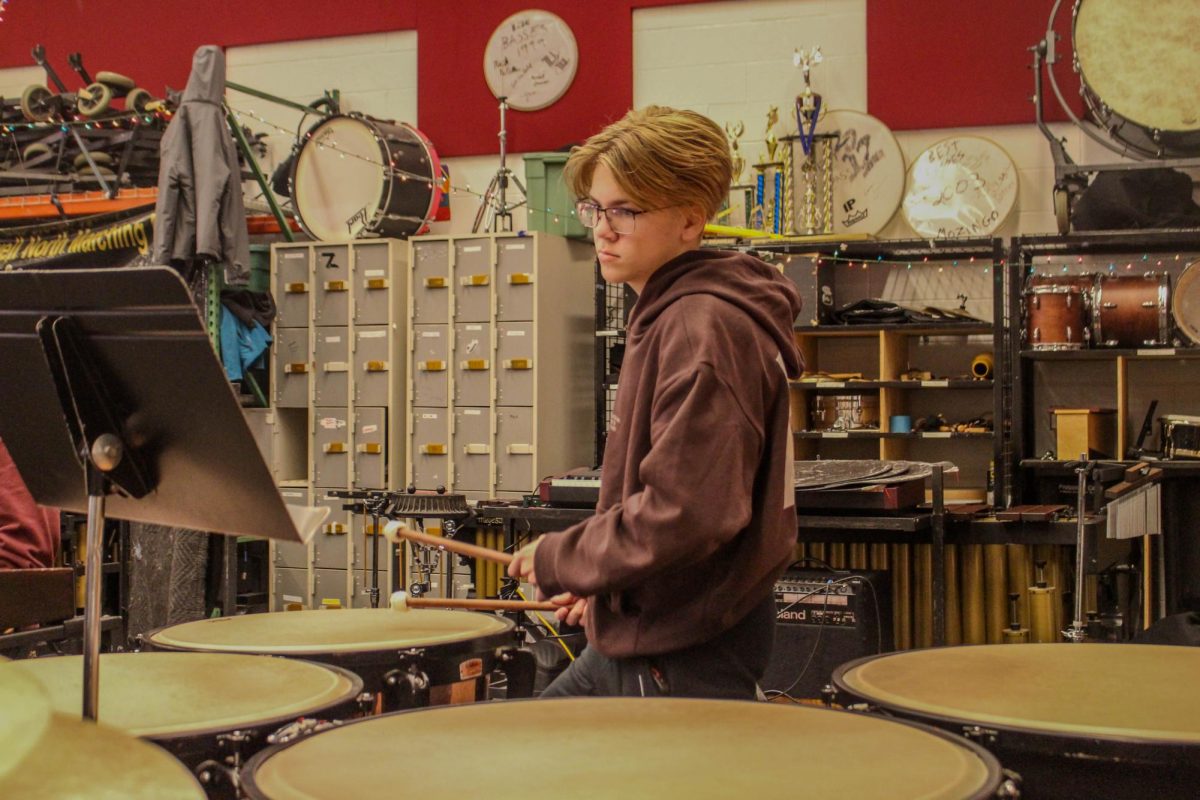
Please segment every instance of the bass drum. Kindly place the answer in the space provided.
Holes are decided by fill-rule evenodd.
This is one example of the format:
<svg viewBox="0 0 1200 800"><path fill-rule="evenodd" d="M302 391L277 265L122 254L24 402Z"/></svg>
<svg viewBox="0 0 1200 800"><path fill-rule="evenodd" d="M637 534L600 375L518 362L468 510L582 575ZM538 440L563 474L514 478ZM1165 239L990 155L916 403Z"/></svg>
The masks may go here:
<svg viewBox="0 0 1200 800"><path fill-rule="evenodd" d="M293 165L289 184L298 219L304 231L318 241L344 241L367 237L405 238L421 232L434 217L441 200L441 164L432 143L417 129L407 124L375 119L362 114L328 116L309 129Z"/></svg>
<svg viewBox="0 0 1200 800"><path fill-rule="evenodd" d="M1143 0L1078 0L1074 10L1072 31L1076 66L1081 75L1083 94L1091 115L1114 139L1149 157L1183 157L1200 154L1200 106L1196 99L1196 87L1200 85L1200 53L1186 32L1200 30L1200 4L1186 0L1177 0L1148 4Z"/></svg>
<svg viewBox="0 0 1200 800"><path fill-rule="evenodd" d="M321 800L347 797L434 800L484 796L498 800L527 799L531 788L520 780L504 780L505 769L529 762L533 753L553 753L551 796L613 800L632 798L771 798L801 780L806 795L823 798L959 800L1016 796L995 759L979 746L927 727L866 715L796 705L655 697L631 698L568 698L483 704L389 714L355 722L259 753L243 769L242 788L255 800Z"/></svg>
<svg viewBox="0 0 1200 800"><path fill-rule="evenodd" d="M982 743L1006 767L1022 775L1022 796L1041 798L1151 797L1156 799L1194 797L1200 774L1200 693L1195 690L1196 675L1200 674L1200 648L1149 645L1065 644L978 645L924 649L858 659L838 668L832 677L841 703L863 703L887 714L940 727Z"/></svg>
<svg viewBox="0 0 1200 800"><path fill-rule="evenodd" d="M1189 263L1177 280L1171 299L1171 310L1173 319L1178 330L1194 344L1200 344L1200 260Z"/></svg>

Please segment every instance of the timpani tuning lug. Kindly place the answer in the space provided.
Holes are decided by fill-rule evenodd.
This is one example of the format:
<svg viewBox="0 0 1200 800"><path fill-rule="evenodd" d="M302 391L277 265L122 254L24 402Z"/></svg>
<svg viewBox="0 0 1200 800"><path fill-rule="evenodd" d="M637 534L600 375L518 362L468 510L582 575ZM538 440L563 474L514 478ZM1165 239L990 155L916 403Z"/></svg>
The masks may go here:
<svg viewBox="0 0 1200 800"><path fill-rule="evenodd" d="M999 734L997 730L975 725L963 726L962 735L969 740L986 747L997 744L999 738Z"/></svg>
<svg viewBox="0 0 1200 800"><path fill-rule="evenodd" d="M821 702L825 707L832 708L834 705L837 698L837 691L834 686L827 684L820 690L820 698Z"/></svg>

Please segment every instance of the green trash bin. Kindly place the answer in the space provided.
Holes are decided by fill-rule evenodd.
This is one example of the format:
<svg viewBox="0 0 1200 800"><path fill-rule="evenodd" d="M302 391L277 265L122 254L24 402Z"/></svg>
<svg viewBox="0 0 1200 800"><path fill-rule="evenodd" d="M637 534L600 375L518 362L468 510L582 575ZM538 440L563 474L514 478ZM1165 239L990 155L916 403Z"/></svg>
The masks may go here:
<svg viewBox="0 0 1200 800"><path fill-rule="evenodd" d="M270 279L270 246L263 244L252 244L250 248L250 274L247 288L255 292L263 293L269 291Z"/></svg>
<svg viewBox="0 0 1200 800"><path fill-rule="evenodd" d="M574 213L574 198L563 181L563 169L569 155L565 152L528 153L524 157L528 207L528 230L541 231L565 237L587 239L591 231L579 223Z"/></svg>

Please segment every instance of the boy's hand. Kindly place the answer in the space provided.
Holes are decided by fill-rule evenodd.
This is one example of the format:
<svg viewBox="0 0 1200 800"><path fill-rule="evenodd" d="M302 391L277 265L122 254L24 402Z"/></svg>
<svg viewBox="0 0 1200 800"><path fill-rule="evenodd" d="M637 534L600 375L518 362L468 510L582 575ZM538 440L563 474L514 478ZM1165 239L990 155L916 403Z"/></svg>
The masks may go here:
<svg viewBox="0 0 1200 800"><path fill-rule="evenodd" d="M508 575L521 581L526 581L536 586L537 582L534 570L535 554L540 538L526 545L516 552L507 570Z"/></svg>
<svg viewBox="0 0 1200 800"><path fill-rule="evenodd" d="M561 622L574 626L584 624L588 603L588 598L579 598L568 591L550 598L550 602L560 606L555 611L556 618Z"/></svg>

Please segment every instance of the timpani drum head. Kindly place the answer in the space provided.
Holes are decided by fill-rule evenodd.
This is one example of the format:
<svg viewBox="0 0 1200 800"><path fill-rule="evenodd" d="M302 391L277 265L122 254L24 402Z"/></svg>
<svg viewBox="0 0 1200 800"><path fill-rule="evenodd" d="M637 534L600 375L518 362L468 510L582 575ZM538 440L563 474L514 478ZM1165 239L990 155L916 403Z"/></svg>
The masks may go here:
<svg viewBox="0 0 1200 800"><path fill-rule="evenodd" d="M156 739L199 735L205 732L231 730L243 726L281 724L353 701L361 690L361 679L347 671L300 660L216 653L147 652L102 654L100 660L101 685L99 719L105 724L132 736ZM55 711L66 714L78 711L82 694L82 656L28 659L12 665L42 685Z"/></svg>
<svg viewBox="0 0 1200 800"><path fill-rule="evenodd" d="M910 227L920 236L927 239L951 239L990 236L1003 224L1015 206L1018 186L1017 170L1011 158L1000 146L985 138L973 136L957 136L943 139L923 151L910 167L907 187L902 204L902 211Z"/></svg>
<svg viewBox="0 0 1200 800"><path fill-rule="evenodd" d="M733 701L650 698L573 698L470 705L397 713L356 722L254 756L243 771L242 787L255 799L385 797L431 800L480 796L526 800L530 784L512 776L533 774L543 767L544 791L556 798L762 798L776 796L787 786L799 786L814 797L877 798L968 798L993 796L1002 779L997 762L979 747L932 729L877 717L803 706Z"/></svg>
<svg viewBox="0 0 1200 800"><path fill-rule="evenodd" d="M233 652L292 656L379 651L468 642L498 634L509 634L513 629L513 623L496 615L454 610L416 609L401 612L388 609L357 609L323 610L317 609L208 619L166 627L150 634L148 641L155 647L194 651Z"/></svg>
<svg viewBox="0 0 1200 800"><path fill-rule="evenodd" d="M839 667L833 678L838 688L884 709L919 714L922 721L936 720L1006 729L1120 742L1200 744L1200 648L1100 643L959 646L917 650L861 659Z"/></svg>
<svg viewBox="0 0 1200 800"><path fill-rule="evenodd" d="M1200 5L1193 0L1157 0L1152 4L1142 0L1083 0L1077 4L1074 19L1073 36L1077 65L1084 81L1085 96L1099 121L1115 138L1147 152L1161 150L1168 155L1190 155L1200 151L1200 52L1195 45L1195 32L1200 29Z"/></svg>
<svg viewBox="0 0 1200 800"><path fill-rule="evenodd" d="M841 109L829 111L821 115L816 128L817 133L839 133L833 154L833 232L877 235L892 218L899 207L904 190L905 166L902 152L893 134L885 124L873 116L857 111ZM803 160L797 159L797 191L801 192L804 185L800 171Z"/></svg>
<svg viewBox="0 0 1200 800"><path fill-rule="evenodd" d="M0 664L0 780L23 760L50 724L52 712L49 698L38 682L10 663ZM82 689L76 698L75 713L80 713L82 706Z"/></svg>

